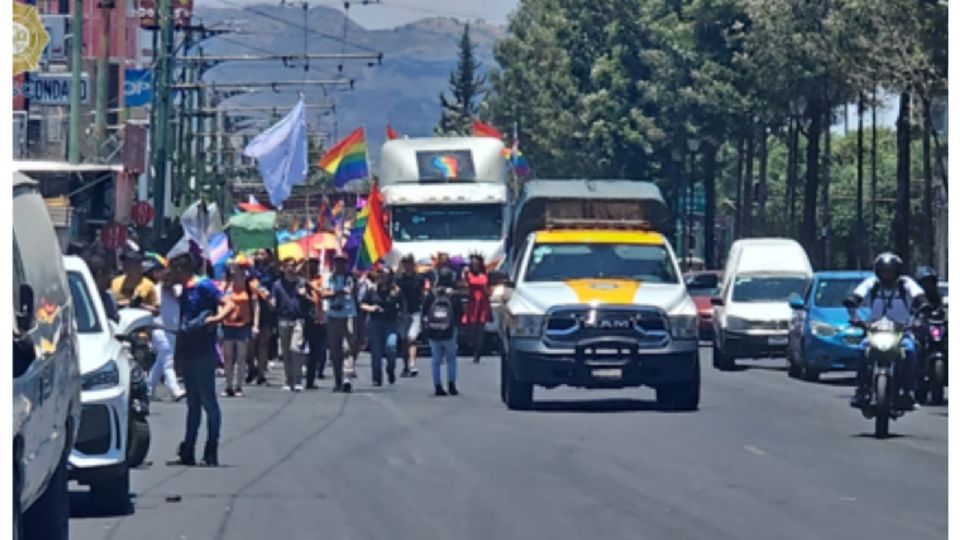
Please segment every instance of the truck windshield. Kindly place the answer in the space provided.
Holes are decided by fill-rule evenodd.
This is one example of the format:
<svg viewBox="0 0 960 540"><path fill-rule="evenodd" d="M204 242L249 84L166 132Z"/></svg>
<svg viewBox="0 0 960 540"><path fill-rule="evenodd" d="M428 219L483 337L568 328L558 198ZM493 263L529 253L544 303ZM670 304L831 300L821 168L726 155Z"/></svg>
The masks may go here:
<svg viewBox="0 0 960 540"><path fill-rule="evenodd" d="M68 272L68 282L74 307L74 311L77 328L78 333L97 333L101 331L100 323L95 308L94 300L91 296L82 275L77 272Z"/></svg>
<svg viewBox="0 0 960 540"><path fill-rule="evenodd" d="M527 268L525 280L531 282L563 281L577 279L625 279L657 283L678 283L678 277L668 252L663 246L634 244L536 244L533 249Z"/></svg>
<svg viewBox="0 0 960 540"><path fill-rule="evenodd" d="M434 205L414 206L397 206L392 208L392 240L402 242L440 240L486 240L493 241L503 239L503 206L499 204L478 204L472 205L438 206Z"/></svg>
<svg viewBox="0 0 960 540"><path fill-rule="evenodd" d="M732 298L733 302L786 302L790 295L794 293L802 295L807 285L807 279L802 277L782 276L743 276L736 279L734 286Z"/></svg>

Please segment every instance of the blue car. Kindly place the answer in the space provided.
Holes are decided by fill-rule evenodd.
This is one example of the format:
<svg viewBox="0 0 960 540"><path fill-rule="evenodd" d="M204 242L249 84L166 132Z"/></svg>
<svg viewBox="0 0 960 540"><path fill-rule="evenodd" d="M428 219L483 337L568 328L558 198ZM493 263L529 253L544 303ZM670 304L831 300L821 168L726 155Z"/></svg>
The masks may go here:
<svg viewBox="0 0 960 540"><path fill-rule="evenodd" d="M817 273L802 296L794 294L789 301L793 313L788 340L787 356L788 362L788 373L791 377L814 381L818 380L821 373L829 371L856 371L863 355L860 346L863 336L862 329L850 327L848 313L842 302L862 281L871 276L872 272L854 271L827 271ZM867 310L861 310L861 318L868 316Z"/></svg>

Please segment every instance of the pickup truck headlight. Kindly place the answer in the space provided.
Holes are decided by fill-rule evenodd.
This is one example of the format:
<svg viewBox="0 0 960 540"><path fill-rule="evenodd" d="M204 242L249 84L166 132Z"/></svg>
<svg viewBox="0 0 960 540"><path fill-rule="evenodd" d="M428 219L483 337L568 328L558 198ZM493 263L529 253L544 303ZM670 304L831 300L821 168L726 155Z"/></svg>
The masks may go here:
<svg viewBox="0 0 960 540"><path fill-rule="evenodd" d="M749 321L740 317L732 316L726 316L726 331L746 331L750 329Z"/></svg>
<svg viewBox="0 0 960 540"><path fill-rule="evenodd" d="M538 315L517 315L514 319L511 331L514 337L540 337L543 327L544 316Z"/></svg>
<svg viewBox="0 0 960 540"><path fill-rule="evenodd" d="M105 365L90 373L83 376L82 381L82 390L87 391L113 387L119 384L119 370L116 362L111 360Z"/></svg>
<svg viewBox="0 0 960 540"><path fill-rule="evenodd" d="M813 334L817 336L826 338L835 336L838 332L838 330L835 326L821 321L811 322L811 330Z"/></svg>
<svg viewBox="0 0 960 540"><path fill-rule="evenodd" d="M699 334L696 315L673 315L669 317L670 323L670 328L671 336L675 339L692 339L697 338Z"/></svg>

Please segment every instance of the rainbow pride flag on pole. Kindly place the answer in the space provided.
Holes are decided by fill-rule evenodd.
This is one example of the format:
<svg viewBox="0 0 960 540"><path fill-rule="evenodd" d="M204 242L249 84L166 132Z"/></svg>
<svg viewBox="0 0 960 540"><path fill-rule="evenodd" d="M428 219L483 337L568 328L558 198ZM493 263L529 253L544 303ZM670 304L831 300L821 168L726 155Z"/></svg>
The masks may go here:
<svg viewBox="0 0 960 540"><path fill-rule="evenodd" d="M384 213L382 203L382 196L375 183L371 189L367 203L358 215L347 244L349 249L352 243L357 248L356 261L356 267L361 270L370 269L388 253L392 246L392 241L384 226Z"/></svg>
<svg viewBox="0 0 960 540"><path fill-rule="evenodd" d="M356 130L338 143L321 157L319 167L334 176L334 187L341 188L351 181L367 178L369 174L367 162L366 146L363 127Z"/></svg>

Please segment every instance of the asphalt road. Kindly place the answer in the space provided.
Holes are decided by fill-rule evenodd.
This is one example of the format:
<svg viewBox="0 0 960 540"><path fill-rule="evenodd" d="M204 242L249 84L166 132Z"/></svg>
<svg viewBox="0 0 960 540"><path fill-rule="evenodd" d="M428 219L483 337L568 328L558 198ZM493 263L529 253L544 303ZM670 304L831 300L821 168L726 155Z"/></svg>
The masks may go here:
<svg viewBox="0 0 960 540"><path fill-rule="evenodd" d="M185 406L163 402L154 405L152 466L133 472L134 514L122 517L93 516L86 493L73 485L71 532L74 539L256 539L568 539L603 538L656 539L941 539L947 536L947 410L929 406L892 424L893 438L881 442L870 437L873 425L848 406L850 380L814 384L787 379L782 360L746 362L748 369L721 373L710 367L709 350L703 349L702 407L695 413L658 411L650 389L616 391L536 390L537 411L509 412L498 399L498 360L486 357L479 365L460 359L460 397L434 398L428 372L415 379L401 379L396 387L372 388L366 360L353 395L333 394L328 380L318 391L290 394L275 388L250 388L246 398L223 399L224 429L220 469L167 467L181 435Z"/></svg>

